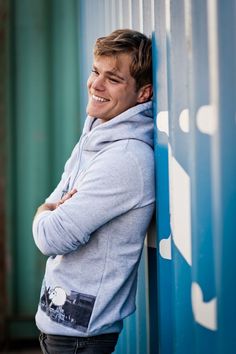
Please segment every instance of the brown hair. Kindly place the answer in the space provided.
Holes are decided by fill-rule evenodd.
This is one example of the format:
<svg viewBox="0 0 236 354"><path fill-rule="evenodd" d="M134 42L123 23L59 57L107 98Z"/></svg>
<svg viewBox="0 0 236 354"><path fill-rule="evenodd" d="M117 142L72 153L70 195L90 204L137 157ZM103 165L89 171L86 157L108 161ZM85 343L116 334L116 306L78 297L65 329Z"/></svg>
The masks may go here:
<svg viewBox="0 0 236 354"><path fill-rule="evenodd" d="M105 37L97 38L94 49L94 56L117 56L125 53L130 54L132 59L130 67L130 75L134 78L136 82L136 87L138 91L144 85L152 83L152 56L151 39L145 35L137 31L129 29L121 29L113 31L110 35Z"/></svg>

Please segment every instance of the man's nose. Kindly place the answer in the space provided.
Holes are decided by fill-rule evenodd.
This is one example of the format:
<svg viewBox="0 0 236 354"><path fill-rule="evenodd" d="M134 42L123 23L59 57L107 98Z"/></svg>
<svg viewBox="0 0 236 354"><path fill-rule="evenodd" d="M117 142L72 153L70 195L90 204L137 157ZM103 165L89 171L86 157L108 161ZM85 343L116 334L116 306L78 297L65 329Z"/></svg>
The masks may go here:
<svg viewBox="0 0 236 354"><path fill-rule="evenodd" d="M99 76L95 78L92 83L92 88L99 90L104 90L105 85L104 87L105 82L103 77Z"/></svg>

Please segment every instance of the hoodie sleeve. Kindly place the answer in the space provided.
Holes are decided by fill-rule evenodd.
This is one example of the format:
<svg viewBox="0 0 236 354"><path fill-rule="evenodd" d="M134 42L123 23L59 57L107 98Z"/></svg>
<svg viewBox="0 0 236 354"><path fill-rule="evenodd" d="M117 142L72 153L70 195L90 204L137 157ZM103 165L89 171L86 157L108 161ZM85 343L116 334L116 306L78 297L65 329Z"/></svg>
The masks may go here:
<svg viewBox="0 0 236 354"><path fill-rule="evenodd" d="M87 171L79 185L75 186L78 191L75 195L53 211L47 211L40 214L35 219L33 223L33 234L36 244L43 254L48 255L52 255L65 254L74 251L84 244L88 242L90 235L109 221L130 210L139 206L141 200L143 195L143 185L142 174L137 163L128 152L124 152L113 154L101 154L93 163Z"/></svg>

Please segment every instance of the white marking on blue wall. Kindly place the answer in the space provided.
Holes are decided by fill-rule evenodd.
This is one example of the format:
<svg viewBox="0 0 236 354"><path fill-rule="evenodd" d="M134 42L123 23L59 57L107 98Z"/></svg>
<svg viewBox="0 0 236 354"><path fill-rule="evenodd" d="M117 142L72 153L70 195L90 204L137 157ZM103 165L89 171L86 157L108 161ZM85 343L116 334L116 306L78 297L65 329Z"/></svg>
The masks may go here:
<svg viewBox="0 0 236 354"><path fill-rule="evenodd" d="M217 330L217 299L215 298L207 302L204 302L203 297L203 293L201 288L198 283L194 282L192 284L191 292L191 296L193 313L195 321L204 327L209 329L212 330Z"/></svg>
<svg viewBox="0 0 236 354"><path fill-rule="evenodd" d="M171 253L171 234L167 239L165 238L161 239L159 245L159 252L162 258L169 260L173 259L172 258Z"/></svg>
<svg viewBox="0 0 236 354"><path fill-rule="evenodd" d="M177 161L172 154L170 144L169 146L169 159L170 181L170 201L171 223L171 228L172 232L173 240L176 246L188 264L191 265L192 263L191 246L191 207L190 184L190 178L189 176Z"/></svg>
<svg viewBox="0 0 236 354"><path fill-rule="evenodd" d="M183 132L188 133L190 129L189 128L189 111L188 109L184 109L180 114L179 119L179 125L180 127Z"/></svg>
<svg viewBox="0 0 236 354"><path fill-rule="evenodd" d="M198 128L201 132L205 134L212 135L216 132L217 128L217 118L216 111L212 105L204 105L199 108L196 115L196 123Z"/></svg>
<svg viewBox="0 0 236 354"><path fill-rule="evenodd" d="M169 137L169 126L168 115L168 111L160 111L157 115L156 123L157 125L157 129L160 131L166 133Z"/></svg>
<svg viewBox="0 0 236 354"><path fill-rule="evenodd" d="M165 7L166 23L166 30L168 34L170 34L171 28L171 17L170 4L170 0L166 0L165 3Z"/></svg>

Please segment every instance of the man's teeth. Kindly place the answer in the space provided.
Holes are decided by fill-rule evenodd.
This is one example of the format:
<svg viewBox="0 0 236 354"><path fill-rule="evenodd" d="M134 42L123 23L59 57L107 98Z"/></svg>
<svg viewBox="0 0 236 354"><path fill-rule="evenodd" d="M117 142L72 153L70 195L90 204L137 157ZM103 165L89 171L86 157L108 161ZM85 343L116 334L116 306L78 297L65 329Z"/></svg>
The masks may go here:
<svg viewBox="0 0 236 354"><path fill-rule="evenodd" d="M109 100L93 95L92 94L92 98L97 101L102 102L106 102Z"/></svg>

